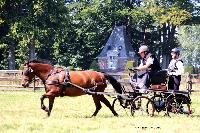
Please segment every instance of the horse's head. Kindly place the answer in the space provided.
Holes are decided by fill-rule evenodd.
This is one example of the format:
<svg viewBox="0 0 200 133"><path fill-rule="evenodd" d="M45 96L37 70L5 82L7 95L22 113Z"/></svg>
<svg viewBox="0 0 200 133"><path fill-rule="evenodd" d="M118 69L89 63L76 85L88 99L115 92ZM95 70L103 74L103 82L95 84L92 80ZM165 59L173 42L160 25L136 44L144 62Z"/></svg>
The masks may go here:
<svg viewBox="0 0 200 133"><path fill-rule="evenodd" d="M28 64L30 63L25 63L23 67L24 67L23 71L22 72L22 81L21 82L23 87L28 87L29 85L33 80L35 76L34 72L30 65Z"/></svg>

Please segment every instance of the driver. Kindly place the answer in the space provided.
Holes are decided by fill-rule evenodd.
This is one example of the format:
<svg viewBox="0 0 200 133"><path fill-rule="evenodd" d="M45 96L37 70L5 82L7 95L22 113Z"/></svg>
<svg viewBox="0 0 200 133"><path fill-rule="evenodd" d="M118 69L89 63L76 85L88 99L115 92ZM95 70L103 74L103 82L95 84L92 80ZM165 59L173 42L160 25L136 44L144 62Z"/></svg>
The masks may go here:
<svg viewBox="0 0 200 133"><path fill-rule="evenodd" d="M141 57L140 61L140 65L134 69L138 70L137 73L137 87L141 93L147 92L146 91L150 86L150 80L154 73L155 73L160 70L161 70L160 64L157 59L149 50L148 46L144 45L142 45L141 47L140 45L139 51L140 52L138 52Z"/></svg>

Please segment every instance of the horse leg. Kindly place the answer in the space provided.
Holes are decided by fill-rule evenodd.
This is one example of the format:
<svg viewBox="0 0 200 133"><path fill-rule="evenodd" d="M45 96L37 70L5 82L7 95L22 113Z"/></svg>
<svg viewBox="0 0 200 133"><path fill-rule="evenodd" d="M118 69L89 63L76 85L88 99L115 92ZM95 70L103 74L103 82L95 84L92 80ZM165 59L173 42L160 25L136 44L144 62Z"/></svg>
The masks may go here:
<svg viewBox="0 0 200 133"><path fill-rule="evenodd" d="M95 103L96 109L92 116L90 117L96 116L99 111L100 110L102 106L101 105L100 100L98 96L99 95L92 95L94 103Z"/></svg>
<svg viewBox="0 0 200 133"><path fill-rule="evenodd" d="M49 109L47 113L48 117L50 116L52 108L53 108L54 101L55 97L49 97Z"/></svg>
<svg viewBox="0 0 200 133"><path fill-rule="evenodd" d="M45 94L43 95L42 95L40 99L41 101L41 109L42 109L47 112L49 110L44 104L44 99L47 98Z"/></svg>
<svg viewBox="0 0 200 133"><path fill-rule="evenodd" d="M104 103L112 112L114 116L118 116L118 115L114 109L111 105L109 101L103 96L105 95L99 95L100 99L100 101Z"/></svg>
<svg viewBox="0 0 200 133"><path fill-rule="evenodd" d="M47 116L49 117L51 113L51 109L52 110L55 97L47 97L47 95L43 94L45 95L42 95L40 99L41 99L41 109L42 109L47 112ZM47 98L49 99L49 107L46 107L44 104L44 99Z"/></svg>

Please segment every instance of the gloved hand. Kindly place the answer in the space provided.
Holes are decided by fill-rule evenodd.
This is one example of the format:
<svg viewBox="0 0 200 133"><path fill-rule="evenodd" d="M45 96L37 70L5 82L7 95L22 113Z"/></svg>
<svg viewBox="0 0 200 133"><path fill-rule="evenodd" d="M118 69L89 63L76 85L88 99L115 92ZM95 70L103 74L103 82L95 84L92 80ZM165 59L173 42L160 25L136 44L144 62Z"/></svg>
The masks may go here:
<svg viewBox="0 0 200 133"><path fill-rule="evenodd" d="M173 69L169 69L167 70L170 74L170 72L175 72L175 70Z"/></svg>
<svg viewBox="0 0 200 133"><path fill-rule="evenodd" d="M167 71L168 75L174 75L175 74L175 70L169 69Z"/></svg>

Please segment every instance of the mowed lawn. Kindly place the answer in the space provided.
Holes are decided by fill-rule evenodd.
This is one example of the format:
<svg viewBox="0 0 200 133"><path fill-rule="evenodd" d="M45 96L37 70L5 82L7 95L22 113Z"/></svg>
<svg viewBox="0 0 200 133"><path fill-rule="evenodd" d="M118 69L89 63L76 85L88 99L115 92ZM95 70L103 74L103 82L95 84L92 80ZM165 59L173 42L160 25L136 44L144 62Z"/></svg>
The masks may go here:
<svg viewBox="0 0 200 133"><path fill-rule="evenodd" d="M34 91L0 91L0 132L3 133L69 133L118 133L149 132L156 133L158 132L163 133L178 132L176 133L200 132L200 93L194 93L191 95L192 103L191 107L196 111L190 116L175 116L171 118L160 115L156 115L155 117L141 116L143 115L131 117L129 110L123 111L124 110L118 111L120 117L114 117L109 109L104 105L97 116L92 118L89 118L95 110L95 107L91 96L87 95L78 97L56 97L52 113L50 117L46 118L46 113L40 109L40 96L45 92L41 91L32 92ZM112 102L112 98L107 97L111 103Z"/></svg>

